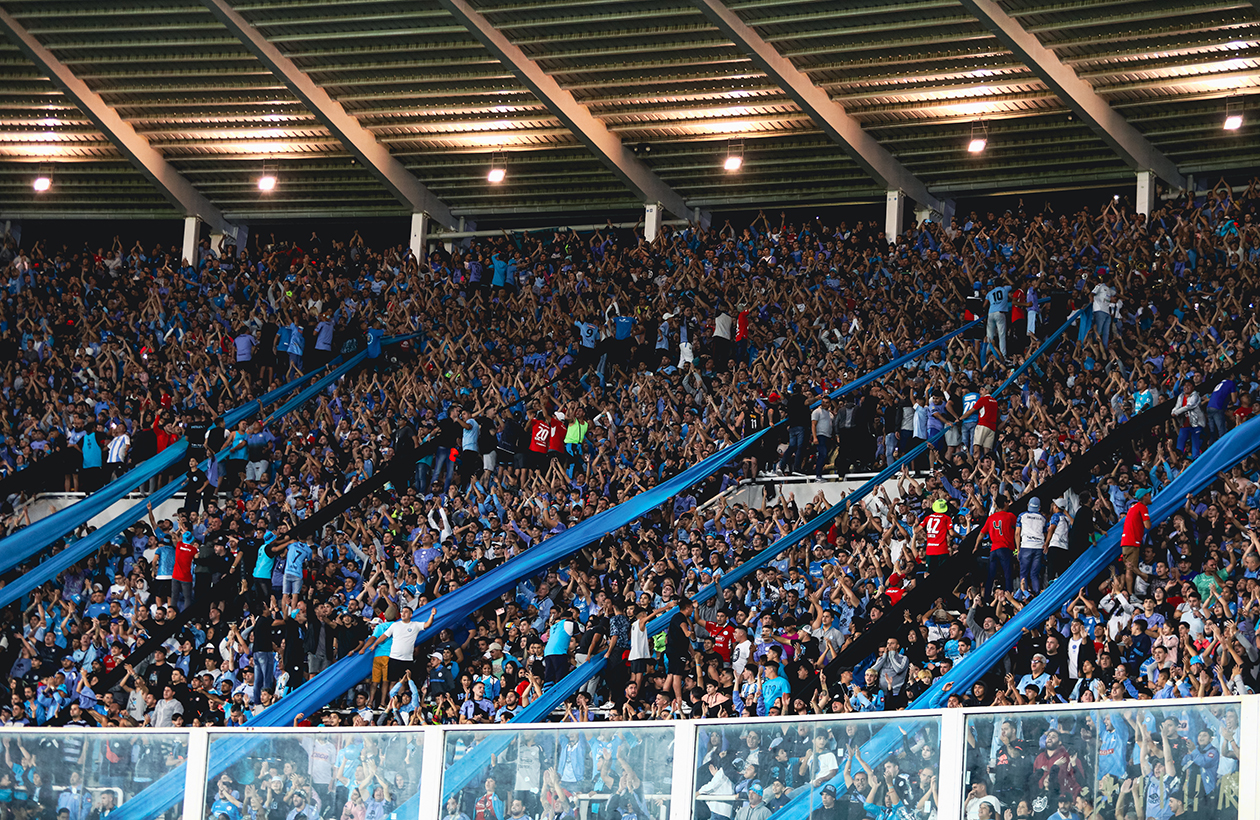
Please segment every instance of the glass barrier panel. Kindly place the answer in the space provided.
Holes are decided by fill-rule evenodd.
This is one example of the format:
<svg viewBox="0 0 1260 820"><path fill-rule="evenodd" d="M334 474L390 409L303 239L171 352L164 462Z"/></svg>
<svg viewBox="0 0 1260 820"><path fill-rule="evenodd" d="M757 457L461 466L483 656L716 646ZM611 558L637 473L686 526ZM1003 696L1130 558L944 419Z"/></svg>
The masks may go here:
<svg viewBox="0 0 1260 820"><path fill-rule="evenodd" d="M186 762L188 743L187 733L179 732L110 732L93 729L60 728L44 731L0 731L0 743L3 747L5 765L0 770L0 803L6 817L53 820L63 808L68 811L68 820L86 820L103 817L150 786L170 769ZM171 820L181 817L182 801L164 815Z"/></svg>
<svg viewBox="0 0 1260 820"><path fill-rule="evenodd" d="M905 713L893 718L854 718L698 725L696 788L693 813L695 820L764 820L784 809L791 818L822 820L859 820L866 817L934 817L938 803L940 759L940 718L935 716L915 719Z"/></svg>
<svg viewBox="0 0 1260 820"><path fill-rule="evenodd" d="M203 817L207 820L384 820L406 803L414 802L419 788L424 733L422 729L392 729L384 731L360 727L346 730L302 730L282 732L211 732L208 753L209 773Z"/></svg>
<svg viewBox="0 0 1260 820"><path fill-rule="evenodd" d="M1165 820L1175 816L1232 820L1238 817L1240 704L1145 700L1141 708L1029 711L968 716L963 814L969 820L1012 817L1016 820L1066 817Z"/></svg>
<svg viewBox="0 0 1260 820"><path fill-rule="evenodd" d="M631 723L571 724L546 729L451 731L444 736L443 817L447 820L492 820L526 820L668 820L671 801L674 727L634 727Z"/></svg>

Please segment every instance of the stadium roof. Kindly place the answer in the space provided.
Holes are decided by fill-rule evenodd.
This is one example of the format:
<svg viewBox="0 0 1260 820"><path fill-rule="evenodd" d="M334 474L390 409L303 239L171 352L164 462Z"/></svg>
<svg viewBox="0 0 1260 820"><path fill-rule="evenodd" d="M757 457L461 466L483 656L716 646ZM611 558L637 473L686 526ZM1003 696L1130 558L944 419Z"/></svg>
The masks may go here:
<svg viewBox="0 0 1260 820"><path fill-rule="evenodd" d="M892 187L923 203L991 191L1041 190L1130 181L1139 169L1176 184L1186 175L1260 168L1260 140L1255 139L1260 72L1260 0L638 0L300 0L0 0L0 205L0 217L177 217L195 213L212 224L298 216L400 215L424 210L447 225L461 215L605 212L659 200L668 211L881 200ZM486 173L494 161L506 161L506 181L491 185ZM54 176L51 190L36 194L31 182L41 170ZM1223 129L1227 109L1245 114L1241 130ZM256 183L264 172L277 176L276 190L263 194ZM722 170L728 152L743 153L739 172ZM967 152L972 135L987 136L986 151Z"/></svg>

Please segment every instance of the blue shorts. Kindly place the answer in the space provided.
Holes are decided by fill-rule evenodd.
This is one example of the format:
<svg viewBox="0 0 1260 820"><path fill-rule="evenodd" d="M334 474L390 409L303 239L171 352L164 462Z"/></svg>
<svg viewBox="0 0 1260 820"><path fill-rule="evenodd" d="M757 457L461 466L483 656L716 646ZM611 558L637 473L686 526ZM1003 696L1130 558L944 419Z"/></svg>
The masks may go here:
<svg viewBox="0 0 1260 820"><path fill-rule="evenodd" d="M300 594L302 587L303 579L301 576L295 577L284 574L282 584L282 594Z"/></svg>

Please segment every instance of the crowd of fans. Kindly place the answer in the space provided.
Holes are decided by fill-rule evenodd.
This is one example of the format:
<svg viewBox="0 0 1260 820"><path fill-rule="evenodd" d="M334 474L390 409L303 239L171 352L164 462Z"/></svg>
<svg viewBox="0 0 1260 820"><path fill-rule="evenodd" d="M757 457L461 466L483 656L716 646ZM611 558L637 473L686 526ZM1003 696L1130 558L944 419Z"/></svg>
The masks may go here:
<svg viewBox="0 0 1260 820"><path fill-rule="evenodd" d="M988 681L950 698L955 704L1036 703L1240 693L1257 685L1257 465L1249 460L1160 529L1144 532L1140 507L1215 439L1252 415L1255 369L1215 385L1201 377L1242 360L1260 341L1253 303L1260 252L1260 180L1246 188L1166 201L1148 220L1115 202L1062 215L1021 207L915 226L892 245L873 222L793 225L760 213L751 225L665 231L651 244L625 231L508 235L414 260L405 248L371 249L360 239L200 249L198 260L178 260L171 249L5 248L0 260L7 287L1 315L0 470L13 472L62 449L82 458L65 485L87 491L187 435L189 491L179 512L138 522L107 548L4 611L10 693L0 724L119 727L241 724L341 657L364 650L376 656L371 678L304 725L503 722L586 658L605 653L609 669L566 706L566 721L875 711L902 706L1006 621L1098 533L1125 519L1126 557L1011 653ZM424 628L434 600L564 529L658 484L726 444L783 421L748 457L658 509L435 636ZM777 472L824 477L883 466L943 429L941 443L891 485L702 606L687 599L829 505L824 494L768 492L765 506L731 504L718 494L742 479ZM1174 421L1071 491L1009 521L1003 507L1063 469L1125 420L1177 396ZM318 399L279 420L222 428L221 414L359 345L373 358ZM890 625L879 617L957 546L962 534L983 526L992 557L922 620ZM387 464L398 449L419 458L407 481L393 482L313 537L290 537L301 522ZM835 402L825 393L963 325L968 309L982 320L982 338L963 337ZM1004 394L996 387L1065 317L1067 304L1085 316ZM142 664L125 660L148 635L191 606L191 622ZM831 662L866 629L888 633L885 649L853 668ZM648 636L645 623L679 603L667 635ZM210 600L208 590L238 572L239 594ZM382 335L418 333L417 339L381 351ZM10 527L20 527L21 497L9 497Z"/></svg>

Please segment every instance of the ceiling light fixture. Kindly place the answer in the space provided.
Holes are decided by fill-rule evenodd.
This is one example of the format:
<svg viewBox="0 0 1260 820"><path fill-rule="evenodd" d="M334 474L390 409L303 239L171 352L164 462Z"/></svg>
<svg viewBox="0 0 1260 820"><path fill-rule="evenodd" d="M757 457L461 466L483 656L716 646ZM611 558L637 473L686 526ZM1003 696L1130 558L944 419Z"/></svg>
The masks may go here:
<svg viewBox="0 0 1260 820"><path fill-rule="evenodd" d="M987 128L982 120L972 124L971 136L967 148L970 153L977 154L983 152L987 146Z"/></svg>
<svg viewBox="0 0 1260 820"><path fill-rule="evenodd" d="M744 147L742 138L734 138L729 141L727 155L724 162L724 170L731 173L740 171L743 164L743 159Z"/></svg>
<svg viewBox="0 0 1260 820"><path fill-rule="evenodd" d="M506 162L504 154L500 151L496 151L492 157L492 162L487 177L488 182L495 184L502 183L506 177Z"/></svg>

